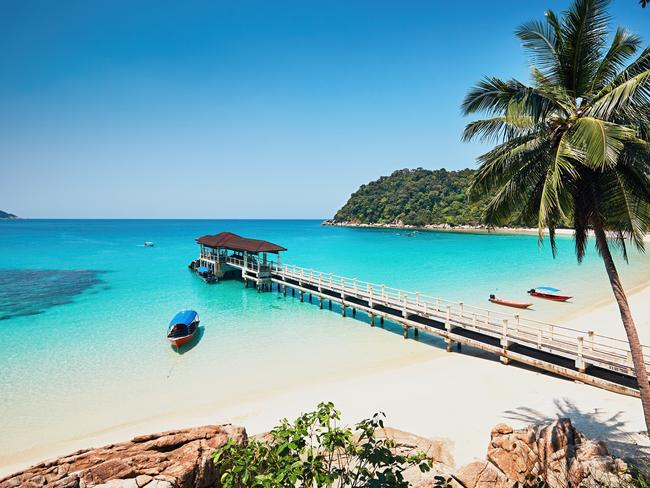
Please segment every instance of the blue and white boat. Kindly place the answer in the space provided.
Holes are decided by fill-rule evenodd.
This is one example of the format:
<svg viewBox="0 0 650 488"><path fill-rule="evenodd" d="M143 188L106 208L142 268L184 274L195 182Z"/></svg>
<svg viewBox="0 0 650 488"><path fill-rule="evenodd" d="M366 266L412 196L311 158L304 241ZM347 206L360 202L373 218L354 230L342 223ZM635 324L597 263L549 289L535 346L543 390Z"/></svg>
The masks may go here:
<svg viewBox="0 0 650 488"><path fill-rule="evenodd" d="M178 312L169 323L167 333L167 337L170 343L177 348L190 341L194 336L198 328L200 321L198 313L193 310L184 310Z"/></svg>

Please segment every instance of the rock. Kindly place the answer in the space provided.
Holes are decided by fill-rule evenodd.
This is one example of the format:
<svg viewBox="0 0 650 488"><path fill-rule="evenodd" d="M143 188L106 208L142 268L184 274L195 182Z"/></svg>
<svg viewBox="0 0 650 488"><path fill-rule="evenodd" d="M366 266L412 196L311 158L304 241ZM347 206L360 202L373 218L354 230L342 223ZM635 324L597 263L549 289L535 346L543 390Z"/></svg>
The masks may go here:
<svg viewBox="0 0 650 488"><path fill-rule="evenodd" d="M463 486L467 488L507 488L515 484L508 479L506 475L490 462L486 460L484 461L476 461L464 466L457 471L454 475L455 480Z"/></svg>
<svg viewBox="0 0 650 488"><path fill-rule="evenodd" d="M540 478L546 482L550 488L566 488L570 486L619 486L627 481L627 467L624 462L611 456L605 444L601 441L588 439L574 428L569 419L561 419L544 426L515 430L505 424L499 424L492 430L486 461L478 461L463 467L454 474L454 478L465 488L505 487L514 485L515 481L522 484L531 478Z"/></svg>
<svg viewBox="0 0 650 488"><path fill-rule="evenodd" d="M109 445L101 448L78 451L70 455L40 464L0 480L0 488L53 486L59 488L78 488L91 487L114 488L202 488L216 485L217 473L211 457L212 452L230 439L240 443L247 439L245 428L228 425L210 425L137 437L126 443Z"/></svg>

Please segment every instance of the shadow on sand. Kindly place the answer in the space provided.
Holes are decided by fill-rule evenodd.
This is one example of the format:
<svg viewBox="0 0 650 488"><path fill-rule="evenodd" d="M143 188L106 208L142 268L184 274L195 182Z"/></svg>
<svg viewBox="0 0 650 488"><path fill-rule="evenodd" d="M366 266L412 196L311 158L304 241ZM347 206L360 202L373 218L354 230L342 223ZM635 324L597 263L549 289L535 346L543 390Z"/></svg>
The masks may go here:
<svg viewBox="0 0 650 488"><path fill-rule="evenodd" d="M555 413L549 416L529 407L520 407L514 410L504 411L504 417L534 425L546 424L561 418L570 418L576 429L591 439L597 439L605 441L613 455L626 459L633 460L648 459L650 455L650 448L646 442L638 443L643 440L642 434L629 431L621 417L626 412L622 411L614 412L596 408L591 411L582 410L571 401L566 399L554 399Z"/></svg>
<svg viewBox="0 0 650 488"><path fill-rule="evenodd" d="M174 351L181 355L185 354L192 350L201 340L204 334L204 330L205 330L203 326L198 326L198 327L194 336L190 341L183 345L178 348L174 347L175 346L170 346Z"/></svg>

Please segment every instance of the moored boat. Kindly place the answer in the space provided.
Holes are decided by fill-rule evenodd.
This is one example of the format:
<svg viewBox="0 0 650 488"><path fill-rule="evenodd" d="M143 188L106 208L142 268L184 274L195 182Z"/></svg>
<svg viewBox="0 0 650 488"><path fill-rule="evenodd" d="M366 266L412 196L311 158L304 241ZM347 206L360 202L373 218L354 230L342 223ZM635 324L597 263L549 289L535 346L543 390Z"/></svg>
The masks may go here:
<svg viewBox="0 0 650 488"><path fill-rule="evenodd" d="M177 313L170 322L167 331L167 337L170 343L177 348L189 342L195 336L200 321L198 313L192 310L184 310Z"/></svg>
<svg viewBox="0 0 650 488"><path fill-rule="evenodd" d="M202 266L200 266L196 268L196 274L200 277L207 283L215 283L217 280L213 273L212 272L208 267Z"/></svg>
<svg viewBox="0 0 650 488"><path fill-rule="evenodd" d="M528 290L528 294L535 297L553 301L564 302L572 298L572 296L562 295L557 294L560 290L556 288L548 287L537 287L532 289Z"/></svg>
<svg viewBox="0 0 650 488"><path fill-rule="evenodd" d="M517 308L522 309L526 309L532 306L532 303L527 303L510 300L499 298L492 294L489 296L489 301L496 304Z"/></svg>
<svg viewBox="0 0 650 488"><path fill-rule="evenodd" d="M145 241L144 243L144 247L154 247L154 242L150 241Z"/></svg>

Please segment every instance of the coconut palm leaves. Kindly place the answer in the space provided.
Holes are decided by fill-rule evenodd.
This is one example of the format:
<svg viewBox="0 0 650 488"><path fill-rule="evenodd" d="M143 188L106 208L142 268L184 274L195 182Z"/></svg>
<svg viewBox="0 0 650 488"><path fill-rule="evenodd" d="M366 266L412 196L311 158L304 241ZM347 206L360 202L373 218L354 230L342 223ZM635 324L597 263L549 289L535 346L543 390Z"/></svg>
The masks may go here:
<svg viewBox="0 0 650 488"><path fill-rule="evenodd" d="M609 0L575 0L571 8L560 17L549 10L544 21L527 22L515 31L533 63L530 86L514 79L485 78L469 91L463 103L464 114L485 113L488 117L468 124L463 135L464 140L495 141L497 146L479 158L480 166L470 189L473 195L492 195L485 217L489 224L500 225L515 221L538 225L540 238L545 227L551 231L551 245L555 251L554 228L572 224L576 230L576 247L578 258L582 260L588 230L598 224L618 237L625 253L625 237L641 248L650 223L650 70L650 48L639 52L642 39L620 27L607 45L609 19L606 9Z"/></svg>

